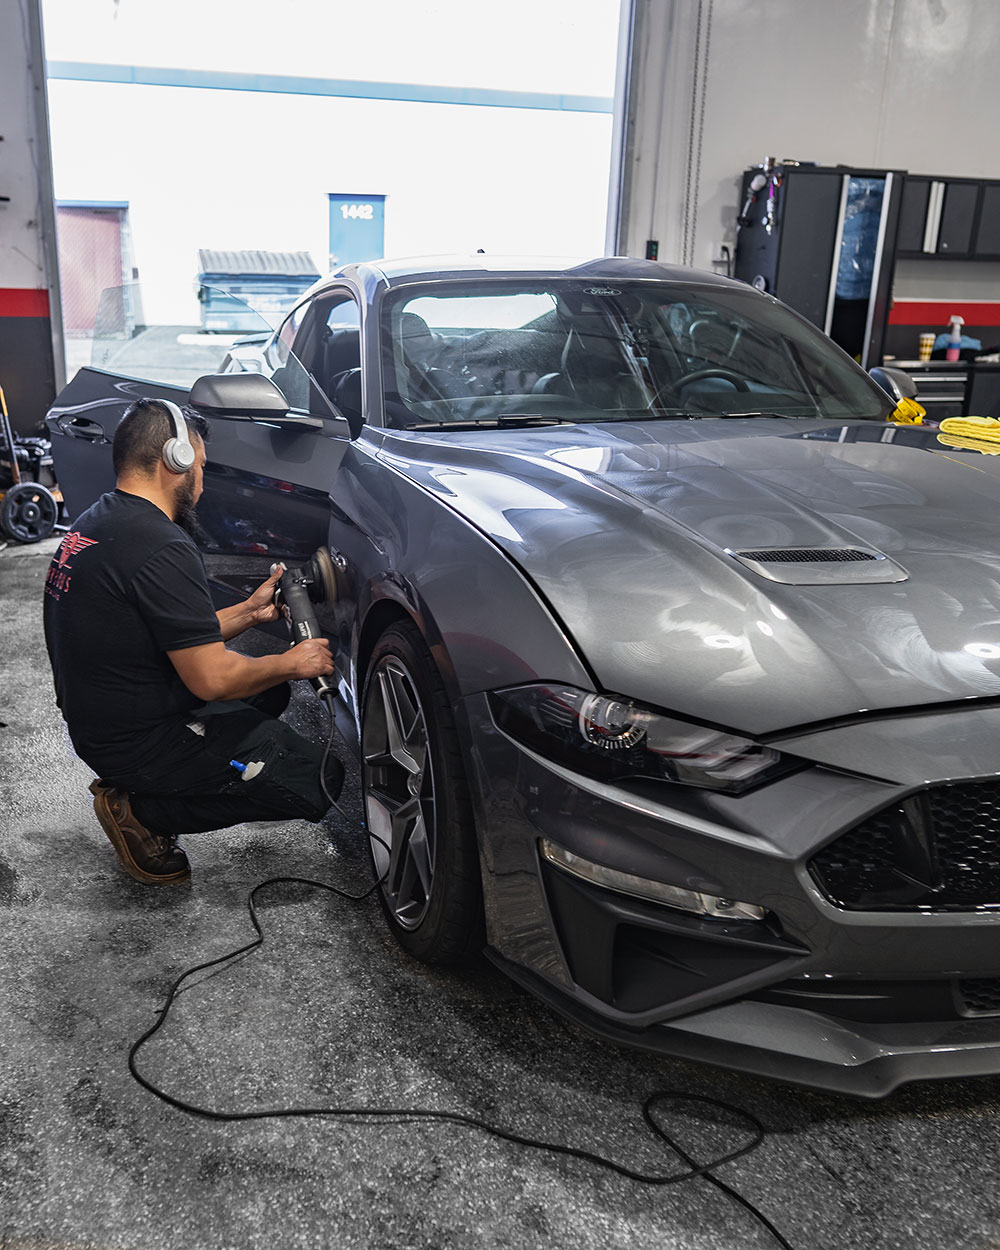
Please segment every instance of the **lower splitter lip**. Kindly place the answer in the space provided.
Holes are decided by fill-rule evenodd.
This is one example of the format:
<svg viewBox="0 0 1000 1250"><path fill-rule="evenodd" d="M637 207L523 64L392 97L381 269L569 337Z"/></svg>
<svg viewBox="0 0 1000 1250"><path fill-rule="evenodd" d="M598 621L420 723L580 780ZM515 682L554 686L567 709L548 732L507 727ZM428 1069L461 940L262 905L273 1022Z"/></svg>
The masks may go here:
<svg viewBox="0 0 1000 1250"><path fill-rule="evenodd" d="M607 1020L561 988L488 949L485 955L506 975L578 1025L599 1036L619 1044L814 1089L875 1100L912 1081L956 1079L996 1075L1000 1068L1000 1017L937 1022L875 1023L838 1020L812 1011L747 1000L731 1002L645 1029L631 1029Z"/></svg>

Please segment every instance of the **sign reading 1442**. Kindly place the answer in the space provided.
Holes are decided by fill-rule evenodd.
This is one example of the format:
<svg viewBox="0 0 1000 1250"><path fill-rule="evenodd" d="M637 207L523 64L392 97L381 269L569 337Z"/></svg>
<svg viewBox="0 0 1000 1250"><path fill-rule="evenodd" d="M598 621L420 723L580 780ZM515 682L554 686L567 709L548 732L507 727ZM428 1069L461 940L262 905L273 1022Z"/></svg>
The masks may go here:
<svg viewBox="0 0 1000 1250"><path fill-rule="evenodd" d="M384 256L385 195L370 193L366 194L355 192L329 193L329 223L331 268Z"/></svg>

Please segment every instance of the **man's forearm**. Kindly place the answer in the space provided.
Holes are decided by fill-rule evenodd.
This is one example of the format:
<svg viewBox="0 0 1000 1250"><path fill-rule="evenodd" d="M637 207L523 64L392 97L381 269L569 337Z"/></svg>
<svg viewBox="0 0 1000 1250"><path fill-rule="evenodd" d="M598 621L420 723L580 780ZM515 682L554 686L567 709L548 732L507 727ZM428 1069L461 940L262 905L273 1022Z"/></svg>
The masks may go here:
<svg viewBox="0 0 1000 1250"><path fill-rule="evenodd" d="M171 659L188 688L199 698L207 702L246 699L294 677L294 666L289 652L252 658L229 650L220 642L206 647L171 653Z"/></svg>
<svg viewBox="0 0 1000 1250"><path fill-rule="evenodd" d="M246 699L291 679L294 674L289 652L252 658L227 649L225 662L219 664L211 679L216 688L211 698L218 701Z"/></svg>
<svg viewBox="0 0 1000 1250"><path fill-rule="evenodd" d="M246 699L285 681L303 679L330 674L333 670L329 644L325 639L309 639L282 653L257 657L250 657L227 649L221 641L167 653L179 676L190 691L205 702Z"/></svg>
<svg viewBox="0 0 1000 1250"><path fill-rule="evenodd" d="M237 604L218 610L216 614L222 635L223 641L227 642L237 637L251 627L259 623L258 614L250 598Z"/></svg>
<svg viewBox="0 0 1000 1250"><path fill-rule="evenodd" d="M277 620L279 616L275 601L276 588L284 566L275 566L275 572L242 602L220 610L216 614L224 641L229 641L253 626L262 625Z"/></svg>

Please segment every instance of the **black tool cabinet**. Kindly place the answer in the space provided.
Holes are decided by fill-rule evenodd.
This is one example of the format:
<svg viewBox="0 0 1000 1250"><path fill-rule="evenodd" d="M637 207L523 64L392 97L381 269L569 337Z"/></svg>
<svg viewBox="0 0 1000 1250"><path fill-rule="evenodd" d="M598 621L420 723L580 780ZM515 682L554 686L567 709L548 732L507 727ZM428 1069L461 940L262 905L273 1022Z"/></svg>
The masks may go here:
<svg viewBox="0 0 1000 1250"><path fill-rule="evenodd" d="M734 276L776 296L829 335L867 368L881 362L889 305L905 175L904 171L783 163L744 172L741 193L744 206L737 238ZM865 274L870 275L864 294L840 295L844 250L852 247L850 222L857 204L857 194L877 186L879 205L870 215L863 261ZM767 184L755 192L752 183L763 173Z"/></svg>

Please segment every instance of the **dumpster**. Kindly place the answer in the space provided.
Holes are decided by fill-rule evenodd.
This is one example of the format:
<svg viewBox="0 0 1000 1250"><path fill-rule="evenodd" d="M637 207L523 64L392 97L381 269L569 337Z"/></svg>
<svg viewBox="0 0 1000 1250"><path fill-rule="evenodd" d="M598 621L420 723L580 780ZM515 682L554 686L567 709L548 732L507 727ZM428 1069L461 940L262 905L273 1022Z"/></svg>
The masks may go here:
<svg viewBox="0 0 1000 1250"><path fill-rule="evenodd" d="M321 275L308 252L270 252L254 250L235 251L200 249L198 278L202 328L207 331L250 332L260 330L260 321L248 312L244 314L234 299L242 302L274 327L299 298Z"/></svg>

